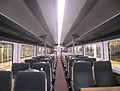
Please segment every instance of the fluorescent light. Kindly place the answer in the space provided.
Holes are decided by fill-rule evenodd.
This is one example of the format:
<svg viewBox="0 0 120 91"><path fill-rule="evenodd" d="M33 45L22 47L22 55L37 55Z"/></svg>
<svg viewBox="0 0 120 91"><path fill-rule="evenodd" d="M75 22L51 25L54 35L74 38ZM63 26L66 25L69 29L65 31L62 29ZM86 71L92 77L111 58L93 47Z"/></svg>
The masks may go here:
<svg viewBox="0 0 120 91"><path fill-rule="evenodd" d="M58 44L59 46L61 37L62 27L64 14L65 0L58 0L58 2L57 7L58 5L57 9L57 13L58 17L57 16L58 20Z"/></svg>

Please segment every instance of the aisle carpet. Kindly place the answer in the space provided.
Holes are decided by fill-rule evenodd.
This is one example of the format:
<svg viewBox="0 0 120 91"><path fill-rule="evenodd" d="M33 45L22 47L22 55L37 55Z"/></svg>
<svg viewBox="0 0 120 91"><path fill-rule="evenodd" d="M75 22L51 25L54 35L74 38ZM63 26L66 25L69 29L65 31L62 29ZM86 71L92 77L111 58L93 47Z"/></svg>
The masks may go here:
<svg viewBox="0 0 120 91"><path fill-rule="evenodd" d="M68 91L68 90L65 78L63 69L61 61L61 59L58 59L57 64L56 72L56 76L55 85L54 84L55 90L53 91Z"/></svg>

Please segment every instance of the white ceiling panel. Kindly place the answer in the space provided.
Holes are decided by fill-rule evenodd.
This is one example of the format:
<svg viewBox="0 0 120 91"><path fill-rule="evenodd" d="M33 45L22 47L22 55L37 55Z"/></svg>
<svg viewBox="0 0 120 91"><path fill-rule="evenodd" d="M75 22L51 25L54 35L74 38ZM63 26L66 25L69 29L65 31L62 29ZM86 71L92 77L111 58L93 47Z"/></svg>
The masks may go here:
<svg viewBox="0 0 120 91"><path fill-rule="evenodd" d="M42 25L41 27L35 18L29 10L22 1L23 0L2 0L4 1L0 2L0 12L2 13L11 19L18 24L25 28L29 31L32 32L32 33L37 35L38 34L42 35L43 33L44 35L44 31L42 27Z"/></svg>
<svg viewBox="0 0 120 91"><path fill-rule="evenodd" d="M50 32L51 32L55 42L56 44L58 41L58 37L57 24L57 2L56 1L58 0L37 0L39 4L41 10L45 20L49 28Z"/></svg>
<svg viewBox="0 0 120 91"><path fill-rule="evenodd" d="M43 27L32 13L29 8L28 8L23 0L4 0L0 1L0 12L11 19L18 24L23 27L30 32L39 37L39 36L49 33L47 32L46 31L49 31L47 30L45 31L44 28ZM54 40L53 42L52 38L48 38L47 41L48 41L53 44L54 44ZM51 19L50 17L52 16L48 17Z"/></svg>
<svg viewBox="0 0 120 91"><path fill-rule="evenodd" d="M79 13L85 4L87 0L66 0L65 11L63 25L63 27L61 35L62 35L61 38L61 44L63 42L66 36L70 30L74 22L79 14Z"/></svg>

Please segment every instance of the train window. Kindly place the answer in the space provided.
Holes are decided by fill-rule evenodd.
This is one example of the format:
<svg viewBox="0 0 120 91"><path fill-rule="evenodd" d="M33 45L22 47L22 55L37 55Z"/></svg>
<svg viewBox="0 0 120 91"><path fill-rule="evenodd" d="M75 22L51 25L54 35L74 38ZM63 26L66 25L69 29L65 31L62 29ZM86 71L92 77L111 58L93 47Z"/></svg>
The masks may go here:
<svg viewBox="0 0 120 91"><path fill-rule="evenodd" d="M4 43L0 43L0 67L1 69L10 70L12 63L13 54L12 56L13 53L13 45L12 44Z"/></svg>
<svg viewBox="0 0 120 91"><path fill-rule="evenodd" d="M85 46L85 55L89 56L94 57L94 45L93 44L89 44Z"/></svg>
<svg viewBox="0 0 120 91"><path fill-rule="evenodd" d="M82 55L83 53L82 46L77 46L76 49L76 51L78 55Z"/></svg>
<svg viewBox="0 0 120 91"><path fill-rule="evenodd" d="M32 45L21 45L21 60L22 62L26 59L32 58L34 55L34 46Z"/></svg>
<svg viewBox="0 0 120 91"><path fill-rule="evenodd" d="M47 48L47 54L51 54L51 49L49 48Z"/></svg>
<svg viewBox="0 0 120 91"><path fill-rule="evenodd" d="M72 55L73 53L73 49L74 48L70 47L68 49L68 55Z"/></svg>
<svg viewBox="0 0 120 91"><path fill-rule="evenodd" d="M109 56L112 63L112 66L118 68L120 68L120 41L113 41L108 43L110 44L108 45L109 47Z"/></svg>
<svg viewBox="0 0 120 91"><path fill-rule="evenodd" d="M42 47L39 46L37 50L37 56L40 56L42 53Z"/></svg>
<svg viewBox="0 0 120 91"><path fill-rule="evenodd" d="M101 58L101 47L99 43L97 43L96 46L96 56L97 58Z"/></svg>
<svg viewBox="0 0 120 91"><path fill-rule="evenodd" d="M42 54L44 57L45 53L45 49L46 48L42 47Z"/></svg>
<svg viewBox="0 0 120 91"><path fill-rule="evenodd" d="M98 59L96 60L101 60L101 44L99 43L93 43L95 44L91 44L85 45L85 55L89 56L90 57L94 57Z"/></svg>

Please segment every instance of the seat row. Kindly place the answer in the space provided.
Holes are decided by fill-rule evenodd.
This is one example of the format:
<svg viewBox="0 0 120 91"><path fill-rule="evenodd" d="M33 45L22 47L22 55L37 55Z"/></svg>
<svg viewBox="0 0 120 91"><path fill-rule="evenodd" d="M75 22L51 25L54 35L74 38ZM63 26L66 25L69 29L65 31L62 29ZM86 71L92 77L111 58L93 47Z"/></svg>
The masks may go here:
<svg viewBox="0 0 120 91"><path fill-rule="evenodd" d="M92 64L88 61L80 61L78 62L74 62L73 65L72 70L71 74L72 72L71 86L73 90L73 91L77 91L81 88L89 87L93 87L95 86L100 87L113 86L117 86L118 84L118 83L115 77L113 72L112 71L111 62L109 61L100 61L94 62L93 69L92 71Z"/></svg>
<svg viewBox="0 0 120 91"><path fill-rule="evenodd" d="M43 62L46 63L50 63L51 73L52 73L53 83L55 80L55 76L56 72L55 74L56 70L56 64L57 64L55 59L54 56L36 56L38 57L34 57L31 59L26 59L25 62L30 64L30 68L32 69L32 65L35 63L41 62L39 63Z"/></svg>
<svg viewBox="0 0 120 91"><path fill-rule="evenodd" d="M30 64L30 68L32 69L32 67L33 63L42 62L46 62L50 63L52 72L55 74L56 66L56 61L54 57L55 56L36 56L38 57L34 57L31 59L26 59L25 62Z"/></svg>
<svg viewBox="0 0 120 91"><path fill-rule="evenodd" d="M17 74L16 79L15 77L14 87L14 91L48 91L46 87L47 87L46 82L46 75L44 71L36 72L31 71L27 72L23 71L19 71ZM12 91L12 71L0 71L0 91Z"/></svg>
<svg viewBox="0 0 120 91"><path fill-rule="evenodd" d="M14 78L15 80L15 90L17 85L18 86L17 84L19 83L20 85L20 83L24 84L25 83L24 80L20 80L24 78L19 78L19 74L21 75L21 74L23 75L23 73L26 74L25 78L26 76L26 80L28 79L28 81L26 81L29 85L29 80L33 78L34 79L35 76L33 75L33 77L29 74L34 74L30 72L35 72L36 75L36 72L40 72L41 72L41 68L44 71L45 75L45 77L43 78L45 78L47 82L46 83L48 84L44 85L47 87L47 91L51 91L53 87L54 81L55 79L52 74L53 74L52 67L51 63L55 60L52 58L39 56L38 58L42 60L41 62L39 59L39 61L35 59L31 58L33 59L29 59L25 60L25 63L13 63L12 66L11 71L1 71L0 73L0 91L1 91L1 89L3 89L2 91L10 91L11 89L10 90L11 86L11 79ZM21 77L25 77L23 76L21 76ZM29 76L31 77L29 79ZM30 88L29 91L31 91ZM23 85L26 86L28 85ZM27 73L28 71L29 73ZM27 78L27 76L27 74L28 76ZM37 73L38 74L40 73ZM4 90L5 89L7 90Z"/></svg>
<svg viewBox="0 0 120 91"><path fill-rule="evenodd" d="M49 62L50 63L52 68L54 68L55 64L54 60L55 62L54 57L55 56L45 56L47 57L43 56L36 56L38 57L34 57L31 59L25 59L25 62L30 64L30 68L32 68L33 63L42 62Z"/></svg>
<svg viewBox="0 0 120 91"><path fill-rule="evenodd" d="M12 70L14 78L16 78L16 76L19 71L23 71L27 72L36 71L34 72L38 71L42 71L41 70L42 67L43 71L45 71L47 82L47 91L49 91L53 88L54 80L52 74L51 67L50 63L40 62L36 62L38 63L33 63L32 68L32 69L28 67L30 66L29 63L13 63L12 68Z"/></svg>
<svg viewBox="0 0 120 91"><path fill-rule="evenodd" d="M69 82L71 79L71 72L73 64L73 62L82 61L89 61L93 67L93 64L96 60L96 58L89 58L86 56L78 55L74 56L70 55L71 56L66 57L66 63L67 61L65 68L66 77L68 80Z"/></svg>

